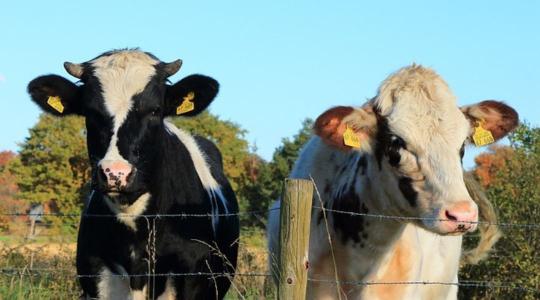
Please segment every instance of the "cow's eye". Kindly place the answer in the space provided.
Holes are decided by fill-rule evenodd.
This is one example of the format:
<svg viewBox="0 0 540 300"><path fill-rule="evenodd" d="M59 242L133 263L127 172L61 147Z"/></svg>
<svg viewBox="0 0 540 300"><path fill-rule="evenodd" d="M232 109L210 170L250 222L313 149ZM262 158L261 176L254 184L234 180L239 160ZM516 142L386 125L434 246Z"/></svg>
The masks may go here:
<svg viewBox="0 0 540 300"><path fill-rule="evenodd" d="M152 110L151 113L152 116L159 116L160 114L160 108L156 108Z"/></svg>
<svg viewBox="0 0 540 300"><path fill-rule="evenodd" d="M390 141L390 147L397 150L402 149L406 149L406 145L405 141L401 138L395 135L392 135Z"/></svg>
<svg viewBox="0 0 540 300"><path fill-rule="evenodd" d="M463 159L465 152L465 144L463 144L460 149L459 155L460 153L460 158Z"/></svg>

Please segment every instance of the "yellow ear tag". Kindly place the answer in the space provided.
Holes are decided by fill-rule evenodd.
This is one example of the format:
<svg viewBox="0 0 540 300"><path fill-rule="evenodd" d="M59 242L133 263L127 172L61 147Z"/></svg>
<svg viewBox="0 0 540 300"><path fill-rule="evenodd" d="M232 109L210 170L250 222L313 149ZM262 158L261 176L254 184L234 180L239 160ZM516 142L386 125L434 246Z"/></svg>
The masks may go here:
<svg viewBox="0 0 540 300"><path fill-rule="evenodd" d="M47 102L47 104L53 108L60 113L63 113L64 109L64 107L59 96L49 96Z"/></svg>
<svg viewBox="0 0 540 300"><path fill-rule="evenodd" d="M344 144L351 147L356 148L360 148L361 143L359 138L356 134L348 125L344 133L343 134Z"/></svg>
<svg viewBox="0 0 540 300"><path fill-rule="evenodd" d="M192 102L191 102L195 97L195 96L194 92L190 92L184 97L183 98L183 102L177 107L176 114L178 115L186 113L194 110L195 108L195 104Z"/></svg>
<svg viewBox="0 0 540 300"><path fill-rule="evenodd" d="M491 132L483 128L484 120L482 120L478 122L473 135L473 140L476 146L482 146L490 144L494 142L495 142L494 138Z"/></svg>

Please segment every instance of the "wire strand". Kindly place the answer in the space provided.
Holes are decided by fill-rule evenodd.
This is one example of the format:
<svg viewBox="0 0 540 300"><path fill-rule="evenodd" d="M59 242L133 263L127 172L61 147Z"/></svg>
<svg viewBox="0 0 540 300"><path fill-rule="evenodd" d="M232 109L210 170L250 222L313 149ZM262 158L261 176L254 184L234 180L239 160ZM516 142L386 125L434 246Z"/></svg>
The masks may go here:
<svg viewBox="0 0 540 300"><path fill-rule="evenodd" d="M227 217L249 215L257 215L280 209L279 207L263 210L246 211L234 213L211 214L209 213L201 214L187 213L165 214L142 214L138 215L134 214L122 214L122 217L133 217L160 218L182 218L195 217L202 218L223 217ZM452 222L454 220L435 218L399 216L367 213L363 213L324 208L325 211L334 213L343 214L351 216L358 216L391 220L412 221L429 221ZM44 213L26 213L16 212L14 213L0 213L0 216L11 217L19 217L23 216L34 217L63 217L100 218L115 218L119 216L115 214L88 214ZM476 221L463 221L462 223L506 227L510 227L528 229L540 229L540 224L536 223L518 223L498 222ZM317 209L322 210L323 208L319 206L313 206L313 209Z"/></svg>

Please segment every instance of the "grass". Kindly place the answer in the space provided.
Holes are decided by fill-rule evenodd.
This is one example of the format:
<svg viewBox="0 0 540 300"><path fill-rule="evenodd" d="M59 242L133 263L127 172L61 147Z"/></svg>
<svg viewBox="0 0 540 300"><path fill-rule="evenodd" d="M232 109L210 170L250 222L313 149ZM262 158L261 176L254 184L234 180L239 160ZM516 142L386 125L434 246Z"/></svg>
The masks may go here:
<svg viewBox="0 0 540 300"><path fill-rule="evenodd" d="M5 271L0 273L0 300L7 299L22 300L45 299L79 299L80 289L77 282L74 262L75 244L72 238L49 238L45 236L29 241L19 236L0 235L0 269ZM237 273L267 273L267 260L265 236L263 230L250 228L241 232L239 256ZM230 300L243 299L275 299L275 289L271 278L259 277L236 276L226 298ZM19 272L8 271L13 269L23 270Z"/></svg>
<svg viewBox="0 0 540 300"><path fill-rule="evenodd" d="M73 244L55 244L51 247L52 244L38 243L24 243L26 244L12 245L1 244L0 249L0 268L4 270L15 269L23 271L17 272L7 271L0 275L0 299L76 299L78 296L78 287L75 280L74 261L74 249Z"/></svg>

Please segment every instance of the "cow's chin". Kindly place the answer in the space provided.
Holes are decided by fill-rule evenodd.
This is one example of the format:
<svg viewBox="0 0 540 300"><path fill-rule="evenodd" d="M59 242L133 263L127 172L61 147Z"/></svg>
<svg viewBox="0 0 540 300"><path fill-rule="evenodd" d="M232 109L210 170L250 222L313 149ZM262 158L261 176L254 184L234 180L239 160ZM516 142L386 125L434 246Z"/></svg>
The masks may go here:
<svg viewBox="0 0 540 300"><path fill-rule="evenodd" d="M144 192L142 191L127 192L111 191L105 191L104 194L110 199L112 203L120 207L127 207L132 205Z"/></svg>

